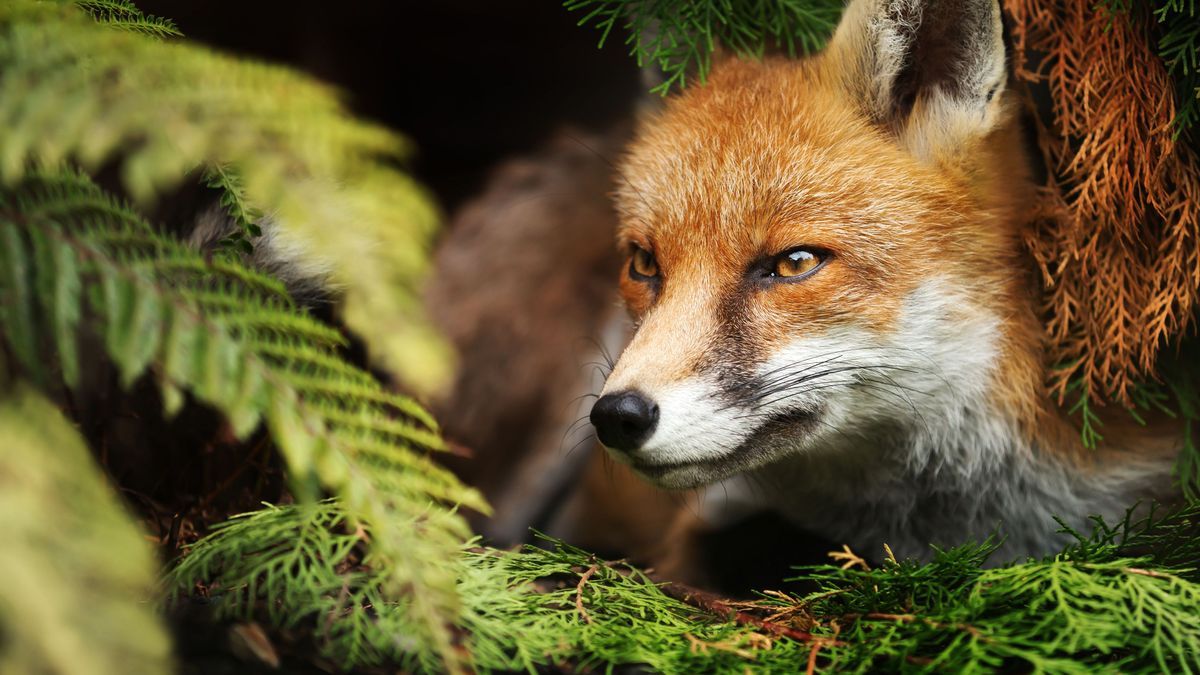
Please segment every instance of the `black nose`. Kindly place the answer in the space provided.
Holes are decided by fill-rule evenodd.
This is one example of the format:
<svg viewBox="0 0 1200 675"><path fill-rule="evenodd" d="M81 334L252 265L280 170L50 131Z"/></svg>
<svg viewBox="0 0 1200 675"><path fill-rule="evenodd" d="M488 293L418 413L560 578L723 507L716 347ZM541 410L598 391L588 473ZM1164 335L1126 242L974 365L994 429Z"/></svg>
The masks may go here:
<svg viewBox="0 0 1200 675"><path fill-rule="evenodd" d="M649 438L658 421L659 410L656 404L635 391L627 391L603 396L596 402L590 414L590 419L596 430L599 440L609 448L628 452L636 450Z"/></svg>

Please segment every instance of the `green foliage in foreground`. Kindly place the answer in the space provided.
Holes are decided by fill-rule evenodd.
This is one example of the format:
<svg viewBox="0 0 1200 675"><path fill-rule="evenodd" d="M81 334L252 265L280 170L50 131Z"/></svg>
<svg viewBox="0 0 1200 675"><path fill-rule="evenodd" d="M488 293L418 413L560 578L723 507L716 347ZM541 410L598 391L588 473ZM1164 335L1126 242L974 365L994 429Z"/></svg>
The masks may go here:
<svg viewBox="0 0 1200 675"><path fill-rule="evenodd" d="M334 493L355 522L372 524L371 555L384 574L383 593L406 598L414 637L451 668L455 662L448 627L460 611L453 572L443 565L471 534L456 509L459 504L487 509L480 497L427 457L444 446L431 418L416 404L383 388L375 377L345 359L346 336L312 319L290 299L280 280L245 267L239 255L253 249L263 214L271 214L274 248L299 267L329 272L344 320L363 337L372 355L416 387L434 383L448 370L443 346L423 320L415 285L425 268L435 213L422 191L395 166L407 153L407 142L386 129L354 119L330 89L290 70L223 55L181 40L171 22L144 15L127 0L84 0L79 3L16 0L0 3L0 239L0 364L18 365L15 374L63 402L81 396L107 362L116 366L122 387L149 377L159 386L168 417L192 398L222 412L234 436L244 438L264 424L286 463L292 492L303 501ZM208 258L148 224L136 210L198 175L225 195L221 202L239 228L221 250ZM0 614L0 643L13 650L38 649L36 640L68 639L70 629L33 636L16 625L38 599L22 595ZM99 564L109 552L88 548L55 550L47 539L45 549L15 548L17 565L42 568L38 556L69 555L76 565ZM40 456L55 437L49 428L41 442L27 434L2 441L6 460ZM85 174L111 168L132 206L100 190ZM74 462L74 481L101 483L93 463ZM0 542L19 537L21 523L0 521ZM61 517L57 511L30 511L27 516L49 524ZM152 624L144 634L151 647L161 642L161 630ZM104 617L109 609L86 609L83 593L76 608ZM121 671L98 660L97 670ZM133 566L148 581L151 570Z"/></svg>
<svg viewBox="0 0 1200 675"><path fill-rule="evenodd" d="M385 391L371 375L346 362L337 352L346 339L295 307L279 282L224 257L211 260L171 238L156 232L132 210L105 195L86 176L62 172L34 176L10 189L0 189L0 335L28 376L52 391L59 385L46 363L60 363L63 384L77 388L83 366L80 343L94 335L128 386L150 371L162 389L167 416L183 406L185 391L224 413L236 435L244 438L264 420L287 463L294 494L312 500L322 485L339 494L353 520L373 524L373 549L386 573L388 594L404 588L416 634L445 656L450 654L445 626L457 612L454 575L442 564L470 534L465 522L451 509L458 502L486 510L482 498L424 455L444 447L431 418L412 401Z"/></svg>
<svg viewBox="0 0 1200 675"><path fill-rule="evenodd" d="M347 324L364 338L375 360L419 389L438 385L449 375L449 352L424 317L416 286L428 266L428 248L438 218L424 191L396 167L410 152L407 141L387 129L353 118L332 89L291 70L225 55L183 40L163 39L176 32L169 22L143 15L127 0L91 0L81 3L5 0L0 8L0 183L13 184L33 168L72 163L91 173L105 166L115 169L123 188L140 208L207 169L231 167L239 174L240 200L257 212L272 214L277 242L297 258L292 263L329 272L341 292L341 312Z"/></svg>
<svg viewBox="0 0 1200 675"><path fill-rule="evenodd" d="M161 38L178 37L183 36L174 22L168 19L145 14L129 0L75 0L74 5L86 11L98 22L111 27Z"/></svg>
<svg viewBox="0 0 1200 675"><path fill-rule="evenodd" d="M555 541L549 550L531 547L518 551L466 549L455 563L465 607L459 621L461 644L474 668L483 671L528 670L558 664L604 671L623 664L645 664L655 671L673 673L796 672L812 658L823 669L852 672L907 671L991 672L1000 667L1018 672L1194 672L1200 669L1200 579L1188 563L1200 558L1200 543L1195 536L1200 506L1164 518L1156 513L1112 527L1101 523L1055 557L986 569L994 542L940 551L930 564L889 561L877 569L847 569L829 565L805 568L800 579L817 584L818 590L804 597L775 593L740 608L804 638L776 637L752 625L730 622L669 596L630 565L599 560L583 551ZM394 663L436 671L436 663L412 640L408 606L380 600L380 578L359 550L368 533L349 529L335 501L313 505L272 507L233 519L199 542L174 570L170 582L176 598L203 587L219 616L262 617L278 625L307 626L328 657L347 665Z"/></svg>
<svg viewBox="0 0 1200 675"><path fill-rule="evenodd" d="M720 44L742 55L762 55L770 46L782 47L788 54L809 53L821 48L832 33L842 11L843 0L564 0L567 10L583 13L579 25L591 24L601 31L600 46L606 43L614 29L624 29L625 41L640 67L654 67L662 71L665 79L653 89L656 93L666 94L675 86L684 87L691 76L704 81L711 67L713 50Z"/></svg>
<svg viewBox="0 0 1200 675"><path fill-rule="evenodd" d="M84 442L56 406L29 387L7 380L0 365L0 529L3 539L0 561L0 672L82 675L169 673L169 642L155 612L153 580L157 565L151 549L97 469Z"/></svg>
<svg viewBox="0 0 1200 675"><path fill-rule="evenodd" d="M807 602L807 612L825 622L845 646L823 650L827 664L838 671L869 672L876 668L962 672L994 672L998 670L1074 673L1111 672L1196 672L1200 666L1200 577L1190 565L1200 558L1200 544L1196 537L1200 508L1194 506L1166 518L1154 513L1139 521L1126 520L1114 528L1097 519L1095 530L1058 554L1041 560L985 569L994 542L941 551L929 565L889 561L877 570L805 568L805 577L818 581L822 589Z"/></svg>

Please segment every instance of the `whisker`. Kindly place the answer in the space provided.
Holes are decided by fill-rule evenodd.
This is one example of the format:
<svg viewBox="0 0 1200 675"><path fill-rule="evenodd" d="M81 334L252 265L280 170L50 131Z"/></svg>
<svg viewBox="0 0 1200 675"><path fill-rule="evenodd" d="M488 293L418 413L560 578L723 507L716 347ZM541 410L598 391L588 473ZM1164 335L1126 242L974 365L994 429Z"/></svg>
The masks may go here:
<svg viewBox="0 0 1200 675"><path fill-rule="evenodd" d="M586 371L593 375L598 372L600 375L602 382L607 382L608 377L611 375L611 370L606 371L599 365L594 365L590 371Z"/></svg>
<svg viewBox="0 0 1200 675"><path fill-rule="evenodd" d="M853 380L848 380L844 381L824 382L818 384L788 392L773 399L755 406L751 412L739 416L735 416L735 419L770 417L774 413L768 412L756 412L762 409L801 395L806 393L847 386L853 384Z"/></svg>
<svg viewBox="0 0 1200 675"><path fill-rule="evenodd" d="M581 447L590 442L595 442L596 440L592 434L586 437L581 439L577 442L565 453L565 457L569 457Z"/></svg>
<svg viewBox="0 0 1200 675"><path fill-rule="evenodd" d="M841 381L823 382L790 392L773 399L755 407L756 410L762 408L767 407L786 400L809 392L842 387L849 388L859 385L865 385L863 380L855 378L851 378ZM752 413L738 417L764 417L773 414L772 413ZM883 387L878 383L874 383L877 390ZM909 403L911 406L911 402L900 397L900 401Z"/></svg>
<svg viewBox="0 0 1200 675"><path fill-rule="evenodd" d="M599 398L600 395L596 393L585 393L572 399L565 404L564 403L563 409L564 413L568 407L577 402L588 397Z"/></svg>
<svg viewBox="0 0 1200 675"><path fill-rule="evenodd" d="M581 424L585 421L590 421L590 413L577 419L572 423L568 427L564 432L560 441L560 452L563 445L572 434L576 433L584 428Z"/></svg>
<svg viewBox="0 0 1200 675"><path fill-rule="evenodd" d="M909 406L925 428L927 432L930 432L930 427L919 409L907 394L908 392L921 394L928 396L931 394L900 385L885 373L880 373L879 376L884 377L893 388L901 392L901 394L907 402ZM873 382L873 380L863 380ZM881 384L876 382L874 384Z"/></svg>
<svg viewBox="0 0 1200 675"><path fill-rule="evenodd" d="M598 361L589 361L580 365L580 367L585 369L590 367L598 370L611 372L612 366L606 362Z"/></svg>
<svg viewBox="0 0 1200 675"><path fill-rule="evenodd" d="M615 361L611 353L601 340L593 336L585 336L578 339L591 344L599 355L606 367L611 371L615 365Z"/></svg>
<svg viewBox="0 0 1200 675"><path fill-rule="evenodd" d="M784 385L776 387L748 399L749 404L759 405L763 398L774 395L782 391L787 391L805 383L815 381L828 376L849 372L887 368L887 366L872 366L861 365L857 366L847 366L829 369L812 374L798 377Z"/></svg>
<svg viewBox="0 0 1200 675"><path fill-rule="evenodd" d="M797 385L833 374L838 374L843 372L864 371L878 371L917 372L888 365L875 365L865 364L834 368L804 376L800 376L789 382L775 387L759 396L759 399Z"/></svg>

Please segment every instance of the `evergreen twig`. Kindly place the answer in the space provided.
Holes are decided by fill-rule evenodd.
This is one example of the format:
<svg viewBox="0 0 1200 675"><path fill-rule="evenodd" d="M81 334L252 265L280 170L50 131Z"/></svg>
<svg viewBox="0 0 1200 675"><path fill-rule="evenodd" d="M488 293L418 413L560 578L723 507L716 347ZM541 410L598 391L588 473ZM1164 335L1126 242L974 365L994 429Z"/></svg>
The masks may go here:
<svg viewBox="0 0 1200 675"><path fill-rule="evenodd" d="M720 45L746 56L762 56L768 48L776 47L791 55L817 51L832 32L843 8L841 0L565 0L564 5L570 11L581 13L579 25L592 24L601 32L599 43L602 47L618 26L626 32L625 43L640 67L658 68L664 75L663 81L652 90L665 96L674 86L684 87L692 76L703 83L711 67L713 51Z"/></svg>
<svg viewBox="0 0 1200 675"><path fill-rule="evenodd" d="M806 665L848 672L886 672L935 669L956 672L1026 671L1078 673L1107 669L1123 672L1186 672L1200 668L1200 576L1190 563L1200 559L1200 505L1171 513L1156 507L1112 525L1097 519L1093 529L1055 556L991 568L986 563L999 544L993 541L938 551L930 564L885 559L883 565L867 569L831 564L802 568L800 579L819 588L803 597L767 592L756 602L734 602L678 585L657 586L626 563L601 561L582 550L549 539L550 549L528 547L518 552L469 547L458 566L459 588L468 606L459 623L472 667L483 672L562 667L605 670L636 663L658 672L731 673L747 669L793 673ZM227 615L260 616L279 600L303 594L309 611L288 613L290 627L309 626L350 589L349 597L368 598L372 582L369 570L333 542L352 537L329 515L335 534L321 550L328 570L345 570L317 585L306 581L309 572L274 562L268 553L288 538L324 539L304 533L315 507L336 515L339 506L333 502L314 507L274 507L236 520L196 546L172 574L177 595L202 582ZM355 645L368 644L381 648L365 661L363 651L354 652L356 665L398 659L402 664L419 665L419 658L385 641L405 624L403 605L377 606L354 624L364 635L321 642L329 657L345 659ZM313 596L313 586L329 589L323 597ZM346 613L360 617L353 606L340 605Z"/></svg>

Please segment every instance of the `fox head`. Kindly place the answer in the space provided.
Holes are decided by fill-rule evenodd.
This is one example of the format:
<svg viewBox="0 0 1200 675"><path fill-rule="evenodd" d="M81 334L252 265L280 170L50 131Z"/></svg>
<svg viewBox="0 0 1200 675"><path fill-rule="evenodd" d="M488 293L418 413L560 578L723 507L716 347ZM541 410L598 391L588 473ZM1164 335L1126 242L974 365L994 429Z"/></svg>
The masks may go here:
<svg viewBox="0 0 1200 675"><path fill-rule="evenodd" d="M984 406L1018 419L1035 415L1040 363L1034 305L1027 287L1031 269L1022 250L1019 216L1031 197L1013 93L1009 93L1000 12L996 0L852 0L826 50L808 59L720 60L704 85L689 87L643 123L619 170L619 247L627 259L619 287L637 328L590 415L602 443L646 478L665 487L695 487L796 455L819 457L858 452L866 463L882 439L924 437L905 446L910 461L925 461Z"/></svg>

